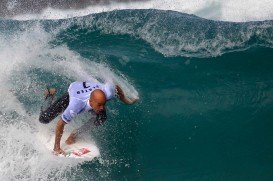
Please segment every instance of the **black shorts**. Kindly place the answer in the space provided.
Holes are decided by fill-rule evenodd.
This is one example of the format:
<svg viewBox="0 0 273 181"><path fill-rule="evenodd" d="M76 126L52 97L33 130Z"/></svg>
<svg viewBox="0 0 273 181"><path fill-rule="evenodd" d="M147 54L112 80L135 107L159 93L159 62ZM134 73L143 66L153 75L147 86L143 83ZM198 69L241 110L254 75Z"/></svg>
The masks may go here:
<svg viewBox="0 0 273 181"><path fill-rule="evenodd" d="M51 97L45 100L43 104L46 104L46 108L44 110L43 108L45 105L42 106L40 115L39 120L40 122L44 124L48 124L49 123L59 115L68 107L69 103L69 96L68 92L64 94L61 97L55 101L52 100L54 99L50 99ZM94 122L96 126L102 125L106 120L107 119L106 110L105 110L98 114L96 115L95 120L92 116L91 118L92 119L88 120Z"/></svg>

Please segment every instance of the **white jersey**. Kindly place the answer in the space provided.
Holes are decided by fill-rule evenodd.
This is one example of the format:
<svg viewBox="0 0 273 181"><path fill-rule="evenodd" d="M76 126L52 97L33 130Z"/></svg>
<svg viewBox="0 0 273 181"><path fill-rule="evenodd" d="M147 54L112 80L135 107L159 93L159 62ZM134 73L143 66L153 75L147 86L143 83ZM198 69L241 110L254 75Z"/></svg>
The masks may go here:
<svg viewBox="0 0 273 181"><path fill-rule="evenodd" d="M67 108L65 110L62 115L62 120L68 123L72 120L72 118L79 114L83 112L87 112L88 111L93 110L89 103L89 99L91 94L94 90L99 89L101 90L105 93L107 101L111 99L115 96L115 86L112 84L108 83L104 84L93 82L88 81L86 82L75 82L71 83L68 90L69 96L69 104Z"/></svg>

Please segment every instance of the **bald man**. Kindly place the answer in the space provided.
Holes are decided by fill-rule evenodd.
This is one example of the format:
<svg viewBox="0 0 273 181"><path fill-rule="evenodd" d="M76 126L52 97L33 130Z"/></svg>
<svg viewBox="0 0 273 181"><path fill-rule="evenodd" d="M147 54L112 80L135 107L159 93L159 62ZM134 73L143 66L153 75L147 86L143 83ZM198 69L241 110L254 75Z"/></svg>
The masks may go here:
<svg viewBox="0 0 273 181"><path fill-rule="evenodd" d="M62 113L61 117L57 123L55 133L55 139L54 150L55 154L64 154L64 151L60 148L60 143L64 128L64 126L70 122L75 116L84 112L90 112L96 116L91 118L89 121L79 128L73 131L67 139L65 144L71 144L75 143L77 135L81 133L85 132L96 126L102 125L105 121L107 117L105 107L106 102L112 99L116 96L123 102L127 104L132 104L138 100L132 101L126 98L121 88L110 83L103 84L95 82L88 81L84 82L74 82L70 84L68 91L69 92L65 94L55 102L55 97L56 89L50 89L45 92L45 100L41 109L41 113L39 119L40 122L46 124L50 122L60 114Z"/></svg>

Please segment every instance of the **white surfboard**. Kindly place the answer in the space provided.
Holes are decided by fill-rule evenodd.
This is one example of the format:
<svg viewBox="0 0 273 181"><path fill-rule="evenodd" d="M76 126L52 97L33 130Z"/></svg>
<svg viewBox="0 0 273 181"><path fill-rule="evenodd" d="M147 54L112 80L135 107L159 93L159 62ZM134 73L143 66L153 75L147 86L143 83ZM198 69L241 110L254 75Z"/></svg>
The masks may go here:
<svg viewBox="0 0 273 181"><path fill-rule="evenodd" d="M81 138L77 139L77 142L71 145L67 145L65 142L65 139L69 136L65 134L62 137L61 147L66 154L64 155L60 154L59 157L70 158L82 159L91 160L96 157L100 157L100 153L98 147L92 141L85 138ZM53 149L55 139L55 135L48 135L38 134L38 136L43 144L45 145L46 149L47 149L53 154L54 154Z"/></svg>

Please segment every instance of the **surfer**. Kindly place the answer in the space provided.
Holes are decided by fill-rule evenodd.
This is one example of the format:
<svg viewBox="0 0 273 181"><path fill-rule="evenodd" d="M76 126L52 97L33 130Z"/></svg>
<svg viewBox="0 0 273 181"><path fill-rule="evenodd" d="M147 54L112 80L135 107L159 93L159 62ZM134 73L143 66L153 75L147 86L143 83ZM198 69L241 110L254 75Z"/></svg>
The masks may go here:
<svg viewBox="0 0 273 181"><path fill-rule="evenodd" d="M65 154L61 148L60 143L64 128L64 126L68 123L77 115L84 112L91 112L93 115L88 122L72 132L65 142L69 145L75 143L77 135L88 130L93 127L101 125L105 122L107 117L105 107L106 102L116 97L126 104L131 104L135 103L138 99L131 100L125 97L124 93L120 86L109 83L104 84L88 81L84 82L74 82L69 85L68 92L64 93L57 101L55 95L57 90L53 88L45 90L45 100L41 108L41 111L39 119L40 122L45 124L49 123L60 114L62 113L61 118L58 120L55 131L55 142L53 150L55 154Z"/></svg>

